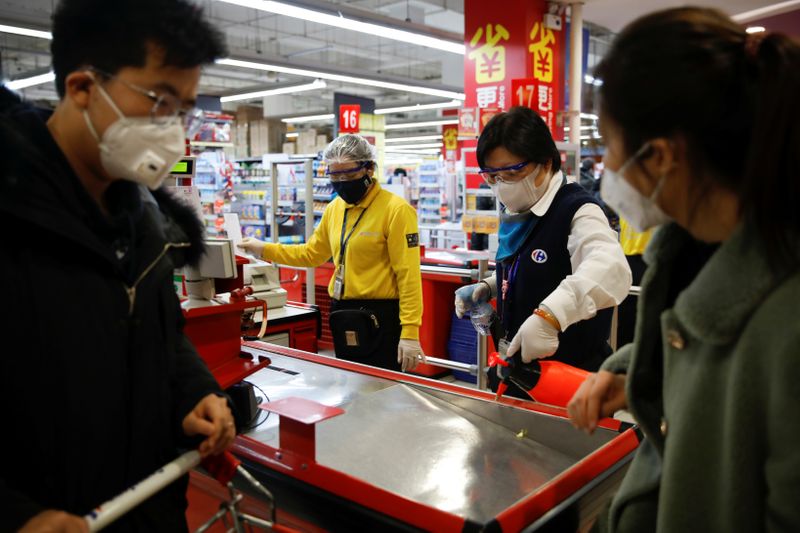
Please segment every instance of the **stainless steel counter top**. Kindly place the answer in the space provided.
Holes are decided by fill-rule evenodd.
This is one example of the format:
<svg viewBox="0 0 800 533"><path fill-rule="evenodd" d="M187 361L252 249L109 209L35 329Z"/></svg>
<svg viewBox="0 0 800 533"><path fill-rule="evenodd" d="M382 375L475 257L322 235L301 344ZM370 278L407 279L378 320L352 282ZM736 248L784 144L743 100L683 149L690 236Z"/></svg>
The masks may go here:
<svg viewBox="0 0 800 533"><path fill-rule="evenodd" d="M487 521L612 439L617 433L600 429L591 437L574 430L565 419L422 386L373 377L268 352L273 364L248 378L274 400L294 396L345 409L346 413L317 424L317 462L411 499L480 522ZM272 447L279 447L278 416L270 415L266 422L247 435Z"/></svg>

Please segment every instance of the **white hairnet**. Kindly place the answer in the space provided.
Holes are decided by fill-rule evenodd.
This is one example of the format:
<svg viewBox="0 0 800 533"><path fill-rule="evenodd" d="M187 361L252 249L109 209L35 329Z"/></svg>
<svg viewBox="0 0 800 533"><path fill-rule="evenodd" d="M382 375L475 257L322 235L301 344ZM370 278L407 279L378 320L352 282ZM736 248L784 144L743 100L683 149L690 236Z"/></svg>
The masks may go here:
<svg viewBox="0 0 800 533"><path fill-rule="evenodd" d="M325 149L323 156L326 163L341 163L350 162L373 161L377 158L375 149L364 137L354 134L345 134L333 140Z"/></svg>

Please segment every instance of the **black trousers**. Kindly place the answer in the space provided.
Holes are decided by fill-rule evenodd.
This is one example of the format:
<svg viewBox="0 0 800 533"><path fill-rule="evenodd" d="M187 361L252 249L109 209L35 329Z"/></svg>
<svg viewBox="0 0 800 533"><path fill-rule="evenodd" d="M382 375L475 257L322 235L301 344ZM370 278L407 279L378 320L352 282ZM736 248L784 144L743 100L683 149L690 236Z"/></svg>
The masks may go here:
<svg viewBox="0 0 800 533"><path fill-rule="evenodd" d="M618 311L617 346L621 347L633 341L636 320L638 297L629 295L619 306ZM647 266L643 260L641 255L628 255L626 258L631 269L633 280L633 285L641 286L641 281Z"/></svg>
<svg viewBox="0 0 800 533"><path fill-rule="evenodd" d="M375 349L364 357L353 357L347 353L346 347L336 345L336 357L342 359L370 365L386 369L399 371L401 367L397 360L397 352L401 331L401 327L399 315L399 300L395 299L383 300L374 299L340 300L331 299L331 312L348 309L367 309L372 311L378 319L380 325L378 342ZM337 333L332 331L334 340Z"/></svg>

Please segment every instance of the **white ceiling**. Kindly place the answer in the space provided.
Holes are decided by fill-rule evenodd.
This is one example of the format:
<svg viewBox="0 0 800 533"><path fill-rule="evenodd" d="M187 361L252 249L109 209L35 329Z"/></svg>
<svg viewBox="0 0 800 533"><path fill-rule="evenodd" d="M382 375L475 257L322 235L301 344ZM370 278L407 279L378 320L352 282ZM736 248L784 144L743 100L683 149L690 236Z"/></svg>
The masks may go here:
<svg viewBox="0 0 800 533"><path fill-rule="evenodd" d="M211 0L190 0L204 7L212 22L225 33L232 57L267 63L276 63L314 70L347 71L357 75L458 90L463 87L462 57L456 54L308 22ZM460 40L463 34L465 0L301 0L305 6L342 12L347 15ZM326 89L292 95L290 114L312 114L331 111L333 95L337 91L375 98L379 107L438 101L442 99L383 89L329 82ZM297 82L309 83L309 78L222 66L208 67L201 81L201 93L220 95L266 89L270 86ZM641 14L683 3L669 0L585 0L584 17L601 42L610 39L599 26L615 32ZM0 49L3 78L16 79L46 72L50 66L49 41L0 33ZM58 0L0 0L0 24L17 25L49 30L51 13ZM776 3L756 0L713 0L700 3L720 8L731 15ZM55 100L55 94L51 83L24 90L27 98ZM437 115L436 110L425 113L416 113L408 119L423 120ZM403 117L390 117L389 121L400 121Z"/></svg>
<svg viewBox="0 0 800 533"><path fill-rule="evenodd" d="M584 19L607 28L613 32L618 32L627 24L642 15L658 10L689 5L698 5L717 8L731 16L755 9L777 4L778 2L767 0L702 0L695 2L685 2L674 0L584 0Z"/></svg>

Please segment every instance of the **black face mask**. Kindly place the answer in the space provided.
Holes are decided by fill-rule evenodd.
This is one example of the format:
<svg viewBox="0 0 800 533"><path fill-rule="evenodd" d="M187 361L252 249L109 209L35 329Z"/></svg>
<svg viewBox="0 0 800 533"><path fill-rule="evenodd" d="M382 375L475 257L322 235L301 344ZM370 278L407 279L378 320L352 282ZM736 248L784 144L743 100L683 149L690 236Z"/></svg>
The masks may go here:
<svg viewBox="0 0 800 533"><path fill-rule="evenodd" d="M372 183L372 180L367 173L361 178L349 181L335 182L332 181L331 184L335 192L346 202L350 204L355 204L361 200L366 193Z"/></svg>

